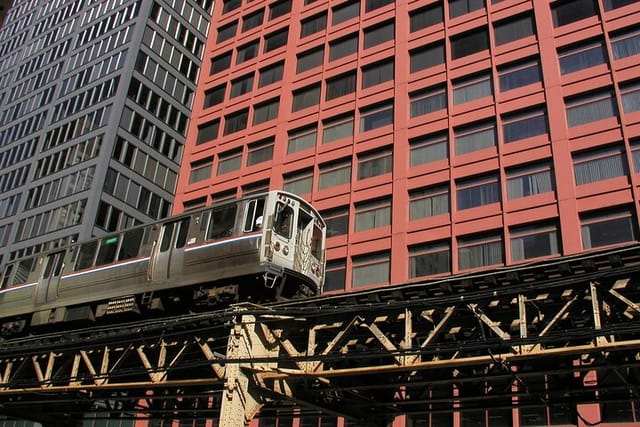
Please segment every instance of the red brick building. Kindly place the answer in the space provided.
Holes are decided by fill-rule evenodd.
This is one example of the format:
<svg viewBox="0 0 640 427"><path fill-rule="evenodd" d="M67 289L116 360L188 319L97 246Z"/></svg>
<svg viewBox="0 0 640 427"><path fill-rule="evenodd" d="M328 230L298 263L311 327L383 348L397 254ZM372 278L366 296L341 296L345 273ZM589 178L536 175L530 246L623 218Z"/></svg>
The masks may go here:
<svg viewBox="0 0 640 427"><path fill-rule="evenodd" d="M324 214L329 226L327 292L395 284L567 255L637 241L640 170L640 3L629 0L444 0L276 1L222 0L216 3L174 206L179 211L261 190L283 188L307 197Z"/></svg>

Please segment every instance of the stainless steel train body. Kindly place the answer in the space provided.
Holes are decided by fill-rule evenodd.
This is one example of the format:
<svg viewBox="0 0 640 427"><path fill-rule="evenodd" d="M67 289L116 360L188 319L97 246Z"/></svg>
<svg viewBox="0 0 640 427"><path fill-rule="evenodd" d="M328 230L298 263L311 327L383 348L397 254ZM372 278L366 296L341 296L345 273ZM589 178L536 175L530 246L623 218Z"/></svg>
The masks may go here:
<svg viewBox="0 0 640 427"><path fill-rule="evenodd" d="M300 197L281 191L273 191L195 211L152 224L138 227L9 263L5 268L0 286L0 325L3 335L8 336L33 328L87 321L124 313L150 313L168 310L191 310L200 306L213 306L239 300L261 301L321 294L324 278L325 224L315 209Z"/></svg>

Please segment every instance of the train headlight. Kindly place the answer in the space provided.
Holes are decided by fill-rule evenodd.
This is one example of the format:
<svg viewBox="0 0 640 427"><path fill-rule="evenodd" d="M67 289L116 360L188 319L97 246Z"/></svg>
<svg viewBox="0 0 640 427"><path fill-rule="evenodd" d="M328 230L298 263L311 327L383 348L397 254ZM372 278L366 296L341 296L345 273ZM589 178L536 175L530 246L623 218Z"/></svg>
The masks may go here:
<svg viewBox="0 0 640 427"><path fill-rule="evenodd" d="M275 251L279 251L280 249L280 242L276 242L274 245L274 249Z"/></svg>
<svg viewBox="0 0 640 427"><path fill-rule="evenodd" d="M283 248L283 253L286 257L288 255L289 251L288 245L287 247L286 244Z"/></svg>

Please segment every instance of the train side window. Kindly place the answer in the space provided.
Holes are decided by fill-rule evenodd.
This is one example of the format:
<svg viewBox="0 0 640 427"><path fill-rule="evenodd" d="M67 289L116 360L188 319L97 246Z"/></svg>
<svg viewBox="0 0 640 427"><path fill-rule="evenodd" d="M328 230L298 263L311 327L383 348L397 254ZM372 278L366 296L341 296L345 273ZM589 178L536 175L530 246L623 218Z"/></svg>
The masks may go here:
<svg viewBox="0 0 640 427"><path fill-rule="evenodd" d="M232 236L236 217L237 207L236 203L212 210L210 223L208 232L207 239L214 239Z"/></svg>
<svg viewBox="0 0 640 427"><path fill-rule="evenodd" d="M202 213L200 219L200 226L199 231L202 233L206 231L208 227L208 224L210 213L209 211Z"/></svg>
<svg viewBox="0 0 640 427"><path fill-rule="evenodd" d="M317 225L319 224L314 224L311 246L312 255L318 260L322 260L323 249L322 240L323 242L322 235L322 229Z"/></svg>
<svg viewBox="0 0 640 427"><path fill-rule="evenodd" d="M7 288L14 266L14 264L9 264L5 267L4 276L3 274L2 284L1 288L3 289Z"/></svg>
<svg viewBox="0 0 640 427"><path fill-rule="evenodd" d="M288 239L291 238L292 226L294 216L294 212L291 206L285 205L281 203L277 203L275 216L273 228L276 233Z"/></svg>
<svg viewBox="0 0 640 427"><path fill-rule="evenodd" d="M36 258L31 258L24 260L20 261L17 265L17 269L12 282L12 286L18 285L26 282L30 273L35 270L36 262Z"/></svg>
<svg viewBox="0 0 640 427"><path fill-rule="evenodd" d="M116 252L117 254L118 243L119 239L118 236L112 236L102 240L97 255L95 265L99 266L111 263L115 260Z"/></svg>
<svg viewBox="0 0 640 427"><path fill-rule="evenodd" d="M97 246L98 241L90 241L92 242L85 243L80 246L80 250L77 261L75 265L75 270L81 270L92 267L95 253Z"/></svg>
<svg viewBox="0 0 640 427"><path fill-rule="evenodd" d="M245 221L243 230L244 232L257 231L262 228L264 209L265 199L260 199L258 200L251 200L247 206Z"/></svg>
<svg viewBox="0 0 640 427"><path fill-rule="evenodd" d="M190 218L185 218L179 222L179 226L178 233L176 240L175 248L181 248L185 246L189 230Z"/></svg>
<svg viewBox="0 0 640 427"><path fill-rule="evenodd" d="M64 264L64 259L65 251L62 251L47 255L46 266L42 278L47 278L56 277L60 275Z"/></svg>
<svg viewBox="0 0 640 427"><path fill-rule="evenodd" d="M163 230L162 240L161 244L160 249L161 252L165 252L170 249L171 243L171 239L173 232L174 227L176 223L171 222L173 223L168 223L164 225Z"/></svg>
<svg viewBox="0 0 640 427"><path fill-rule="evenodd" d="M125 232L123 235L122 242L118 256L118 261L121 261L133 258L135 258L138 254L143 241L144 228L137 228Z"/></svg>

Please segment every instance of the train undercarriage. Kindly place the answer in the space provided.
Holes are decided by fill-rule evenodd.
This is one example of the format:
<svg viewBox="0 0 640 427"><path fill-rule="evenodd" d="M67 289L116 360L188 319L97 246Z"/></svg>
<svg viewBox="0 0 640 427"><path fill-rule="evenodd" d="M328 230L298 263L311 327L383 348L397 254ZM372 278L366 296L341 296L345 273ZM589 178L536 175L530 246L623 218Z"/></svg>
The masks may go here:
<svg viewBox="0 0 640 427"><path fill-rule="evenodd" d="M33 334L47 333L88 327L98 324L111 324L139 319L156 318L213 310L219 310L240 302L252 302L258 304L301 298L315 295L317 291L295 275L267 271L259 275L250 275L237 278L175 288L138 293L78 305L66 306L45 309L8 319L2 319L0 325L0 339L8 339Z"/></svg>

